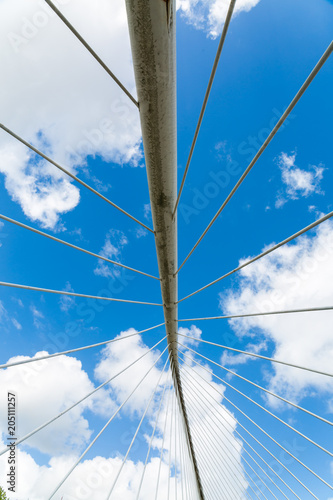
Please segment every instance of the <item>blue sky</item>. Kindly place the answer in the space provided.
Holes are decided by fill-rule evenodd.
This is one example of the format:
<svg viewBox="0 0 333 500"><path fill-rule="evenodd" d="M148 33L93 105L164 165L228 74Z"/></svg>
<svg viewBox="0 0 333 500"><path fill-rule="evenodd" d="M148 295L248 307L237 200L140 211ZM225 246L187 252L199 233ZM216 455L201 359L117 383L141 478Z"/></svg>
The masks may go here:
<svg viewBox="0 0 333 500"><path fill-rule="evenodd" d="M51 156L151 228L148 191L137 111L58 20L41 7L43 3L1 0L0 5L2 57L2 123ZM179 264L183 261L247 165L332 40L333 3L325 0L239 0L237 16L232 20L179 206ZM180 299L239 265L239 261L259 254L265 247L279 242L332 210L331 132L333 107L331 96L333 63L330 58L217 221L179 273L179 295ZM158 275L153 235L82 187L78 186L0 131L0 213L89 250L151 274ZM179 305L179 318L185 318L331 305L333 223L327 222L296 241ZM17 356L33 356L40 351L60 351L107 340L131 329L138 331L164 322L161 307L64 298L55 295L0 287L1 364ZM107 264L11 224L0 222L0 281L96 295L110 293L117 298L160 303L161 299L158 281ZM72 395L83 395L164 337L163 326L130 340L122 340L125 349L91 350L55 360L35 371L6 370L1 373L2 443L6 437L5 392L14 386L19 399L19 432L27 432L75 400ZM326 371L331 371L332 343L331 311L228 322L224 320L181 323L184 332L204 339ZM219 39L225 2L180 1L177 17L178 118L178 173L181 180ZM55 445L55 430L21 448L18 497L39 500L51 493L44 483L55 483L104 424L133 385L138 373L126 378L56 429L63 435ZM219 348L197 343L194 349L230 369L330 420L333 412L332 385L325 377L224 354ZM61 3L64 13L127 86L135 93L125 13L122 2L115 7L103 0L94 6L72 0ZM94 446L62 492L72 497L86 475L87 459L114 465L125 452L164 364L159 363L141 394ZM220 390L328 482L332 482L333 460L220 383ZM266 398L257 390L233 376L225 379L318 443L329 448L327 424ZM148 444L141 431L122 480L122 498L135 499L128 477L139 477ZM321 500L333 497L330 490L263 437L263 441ZM110 488L110 477L91 491L89 498L102 498ZM243 426L249 424L224 400L215 395ZM140 367L142 375L158 357L150 353ZM293 480L289 482L302 499L312 497ZM150 436L155 414L151 411L143 431ZM209 365L223 379L223 370ZM148 471L153 478L157 459ZM151 456L158 457L160 441ZM1 462L1 478L8 464ZM236 460L245 456L240 447ZM248 429L260 436L252 425ZM207 384L214 379L206 374Z"/></svg>

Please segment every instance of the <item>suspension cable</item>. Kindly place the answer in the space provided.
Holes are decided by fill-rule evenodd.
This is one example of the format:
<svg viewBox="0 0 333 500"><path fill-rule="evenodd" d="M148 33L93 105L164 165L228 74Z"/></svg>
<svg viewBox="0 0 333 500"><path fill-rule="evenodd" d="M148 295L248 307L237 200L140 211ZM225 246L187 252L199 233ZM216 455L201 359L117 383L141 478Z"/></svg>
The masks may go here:
<svg viewBox="0 0 333 500"><path fill-rule="evenodd" d="M169 391L171 387L170 376L170 374L166 383L164 386L163 392L161 396L159 405L152 434L149 443L149 445L146 457L142 475L141 476L140 482L136 497L136 500L139 500L139 497L147 466L153 441L157 427L157 426L159 419L163 401L167 387L168 385L168 389Z"/></svg>
<svg viewBox="0 0 333 500"><path fill-rule="evenodd" d="M198 240L177 271L177 274L197 247L213 224L239 187L257 161L271 141L286 119L304 93L310 84L318 73L333 51L333 41L332 41L314 68L300 89L283 114L277 123L252 160L228 196L215 215Z"/></svg>
<svg viewBox="0 0 333 500"><path fill-rule="evenodd" d="M289 428L290 428L303 437L311 442L311 441L298 431L278 417L260 405L240 391L232 386L227 382L219 377L212 371L210 371L203 366L192 358L190 358L193 362L200 366L203 369L208 371L212 375L223 383L242 395L247 399L252 402L257 406L264 410L264 411L272 416ZM274 441L277 445L301 464L318 479L331 489L333 490L333 486L332 486L311 469L303 463L293 455L275 440ZM250 418L250 421L264 432L268 436L273 440L274 439L270 436L252 420ZM331 455L331 453L327 450L323 449L327 454ZM187 354L181 353L186 357L188 358ZM232 404L230 400L227 401ZM237 410L241 411L238 407ZM312 444L316 444L313 441ZM320 445L316 445L320 448ZM225 396L223 397L227 400Z"/></svg>
<svg viewBox="0 0 333 500"><path fill-rule="evenodd" d="M156 280L160 280L160 278L136 269L125 265L116 261L110 259L104 256L90 251L82 248L78 246L65 241L46 233L32 227L10 218L1 214L0 215L0 219L4 220L11 223L23 228L27 229L30 231L43 236L52 240L60 243L64 245L75 249L92 256L105 261L114 265L134 272L154 279Z"/></svg>
<svg viewBox="0 0 333 500"><path fill-rule="evenodd" d="M195 132L190 151L183 176L180 187L175 206L173 213L173 217L175 216L184 185L194 150L197 139L201 125L214 79L220 58L223 47L229 26L233 12L236 0L231 0L229 6L225 21L224 22L223 30L221 36L216 55L211 73L203 102L198 121Z"/></svg>
<svg viewBox="0 0 333 500"><path fill-rule="evenodd" d="M121 473L128 457L142 424L158 388L168 362L169 358L167 356L165 363L153 392L147 404L141 419L133 436L132 440L124 457L120 468L113 482L112 486L106 500L110 499L115 487Z"/></svg>
<svg viewBox="0 0 333 500"><path fill-rule="evenodd" d="M11 283L5 282L0 281L0 286L5 286L14 288L23 289L34 291L38 291L47 293L51 293L61 295L88 298L99 300L102 300L118 302L138 304L160 306L164 305L162 304L153 303L147 302L130 300L120 299L108 297L96 296L78 293L66 291L55 290L36 287L25 285Z"/></svg>
<svg viewBox="0 0 333 500"><path fill-rule="evenodd" d="M51 0L44 0L49 6L57 15L70 30L96 60L123 91L135 105L137 108L139 105L137 101L120 81L102 60L91 47L78 32L70 23L54 4L53 4Z"/></svg>
<svg viewBox="0 0 333 500"><path fill-rule="evenodd" d="M242 353L242 354L258 358L284 365L304 370L326 376L333 377L333 373L324 372L316 370L311 368L293 364L277 359L249 352L223 345L208 341L198 338L190 336L185 335L178 332L178 335L184 337L200 342L210 345L219 347L223 349L229 350L235 352Z"/></svg>
<svg viewBox="0 0 333 500"><path fill-rule="evenodd" d="M105 345L135 336L159 327L164 325L166 323L161 323L161 324L145 329L123 337L118 337L113 339L90 345L69 350L51 354L35 358L32 358L0 365L0 369L4 369L9 368L15 366L48 359L59 356L81 351L84 350Z"/></svg>
<svg viewBox="0 0 333 500"><path fill-rule="evenodd" d="M212 398L211 402L200 389L196 388L199 392L201 396L210 406L214 411L209 413L208 416L213 422L212 417L214 415L214 423L216 428L218 428L217 423L218 425L222 424L223 427L233 439L235 437L233 433L236 433L257 455L265 464L268 467L270 467L266 462L252 447L240 434L237 430L233 428L231 423L227 420L223 414L217 410L212 401L214 401L218 406L218 403ZM287 500L289 499L287 497L279 487L260 465L253 457L243 445L242 447L243 451L247 454L273 484ZM193 376L192 379L194 381L203 389L203 387ZM228 440L237 452L235 444L228 439ZM191 388L193 397L197 394ZM228 427L224 424L228 424L232 429L232 432ZM229 413L227 409L225 407L225 412ZM272 495L276 498L273 492ZM238 421L236 420L236 421L238 425ZM280 477L277 475L278 479Z"/></svg>
<svg viewBox="0 0 333 500"><path fill-rule="evenodd" d="M315 476L321 480L321 478L313 471L289 451L284 447L269 434L244 412L213 385L203 378L199 373L194 370L192 366L187 363L182 357L183 364L187 366L216 392L221 396L247 419L264 434L270 439L281 449L301 465ZM275 460L303 487L317 500L319 499L297 476L293 474L291 470L289 469L272 453L244 426L237 420L239 426L243 429ZM204 366L197 363L200 367L206 371L211 375L215 373L209 370ZM289 486L280 478L283 483L288 487L291 492L293 492ZM218 403L222 408L224 408L222 404ZM191 361L194 361L196 364L196 361L192 359ZM301 499L295 494L299 500Z"/></svg>
<svg viewBox="0 0 333 500"><path fill-rule="evenodd" d="M265 251L253 258L246 261L231 271L227 273L192 293L183 298L176 303L179 303L204 290L222 280L236 272L244 268L250 264L258 260L281 247L294 239L327 220L333 216L333 211L332 211L311 224L289 237Z"/></svg>
<svg viewBox="0 0 333 500"><path fill-rule="evenodd" d="M151 348L133 362L116 374L93 390L78 401L52 418L23 437L16 441L15 446L19 445L21 443L41 430L77 406L92 395L108 384L131 367L158 346L162 341L166 339L166 336L158 342ZM0 451L0 456L4 454L9 451L9 446Z"/></svg>
<svg viewBox="0 0 333 500"><path fill-rule="evenodd" d="M232 375L245 381L257 388L270 395L304 412L309 415L316 418L321 421L330 425L333 426L333 422L330 421L302 407L278 395L273 392L268 390L261 386L248 379L229 369L216 362L179 342L178 342L182 347L201 357L207 361L213 364L226 371Z"/></svg>
<svg viewBox="0 0 333 500"><path fill-rule="evenodd" d="M0 127L7 133L30 149L60 170L77 182L84 187L88 189L96 195L125 215L131 219L139 224L150 232L154 234L154 231L146 225L140 221L118 206L102 194L92 187L83 181L66 169L46 155L9 129L0 123Z"/></svg>
<svg viewBox="0 0 333 500"><path fill-rule="evenodd" d="M158 357L154 363L149 369L144 376L135 387L129 395L110 418L108 421L91 442L83 453L67 473L57 486L48 499L51 500L55 494L63 484L69 476L81 461L93 445L108 426L131 397L144 380L160 359L167 349L167 346L163 351Z"/></svg>
<svg viewBox="0 0 333 500"><path fill-rule="evenodd" d="M208 317L204 317L181 319L176 320L179 322L188 322L208 320L228 319L243 318L261 316L265 316L283 314L294 313L311 312L328 311L333 309L333 306L327 306L325 307L319 307L298 309L263 312L253 313L249 313L234 315L229 315Z"/></svg>

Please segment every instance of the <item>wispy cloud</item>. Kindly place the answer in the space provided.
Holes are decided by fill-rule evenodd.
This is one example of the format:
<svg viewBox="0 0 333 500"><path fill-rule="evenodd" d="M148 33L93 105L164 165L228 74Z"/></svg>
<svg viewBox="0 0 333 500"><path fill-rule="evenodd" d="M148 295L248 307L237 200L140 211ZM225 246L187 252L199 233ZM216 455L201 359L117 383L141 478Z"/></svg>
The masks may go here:
<svg viewBox="0 0 333 500"><path fill-rule="evenodd" d="M112 260L117 261L120 259L121 251L128 243L128 239L122 231L112 229L107 233L106 237L105 242L101 250L100 255L101 255ZM119 275L119 269L106 262L102 260L99 260L97 266L94 270L95 275L106 277L114 277Z"/></svg>
<svg viewBox="0 0 333 500"><path fill-rule="evenodd" d="M206 31L210 37L215 38L221 33L230 2L230 0L177 0L177 7L182 13L187 22L196 28ZM234 15L243 11L248 12L259 3L260 0L237 0L234 10Z"/></svg>
<svg viewBox="0 0 333 500"><path fill-rule="evenodd" d="M34 325L36 328L40 328L43 326L43 322L40 320L44 319L44 316L42 312L38 310L36 306L33 304L30 305L30 310L33 316L33 321Z"/></svg>
<svg viewBox="0 0 333 500"><path fill-rule="evenodd" d="M14 318L11 318L11 320L13 324L17 330L21 330L22 329L22 325Z"/></svg>
<svg viewBox="0 0 333 500"><path fill-rule="evenodd" d="M66 312L66 313L75 306L75 297L64 295L60 297L59 302L61 311ZM74 290L69 282L67 282L64 291L73 292L74 292Z"/></svg>
<svg viewBox="0 0 333 500"><path fill-rule="evenodd" d="M289 199L295 200L301 197L305 197L306 198L315 193L318 194L324 194L320 187L320 183L323 177L323 173L325 169L323 165L309 165L308 170L300 169L296 164L296 153L289 154L282 152L278 158L277 162L281 171L281 175L282 181L285 186L284 190L279 192L275 205L276 208L281 208L287 201Z"/></svg>

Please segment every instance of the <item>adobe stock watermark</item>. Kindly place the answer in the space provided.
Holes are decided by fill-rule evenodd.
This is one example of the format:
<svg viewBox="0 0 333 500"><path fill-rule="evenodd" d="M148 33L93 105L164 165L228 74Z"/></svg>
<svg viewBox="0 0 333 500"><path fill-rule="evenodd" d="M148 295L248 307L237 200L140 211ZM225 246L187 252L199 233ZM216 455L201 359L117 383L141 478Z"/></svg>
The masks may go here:
<svg viewBox="0 0 333 500"><path fill-rule="evenodd" d="M220 193L228 187L232 180L239 177L243 170L239 162L232 160L227 163L225 168L216 172L212 170L209 171L209 181L202 187L193 189L193 197L190 204L180 203L178 209L179 214L187 225L190 221L192 216L196 216L210 204L211 200L215 199ZM273 115L269 122L267 127L261 128L255 136L248 136L246 140L241 142L238 146L237 151L240 155L245 156L245 162L249 163L255 155L269 135L271 131L283 114L274 107L272 113ZM285 128L297 115L290 114L278 131L279 132Z"/></svg>
<svg viewBox="0 0 333 500"><path fill-rule="evenodd" d="M108 459L101 459L97 463L96 459L91 462L91 468L90 472L83 477L76 480L75 493L75 497L69 495L65 497L69 500L86 500L90 499L95 492L104 486L109 488L115 476L115 471L113 466Z"/></svg>
<svg viewBox="0 0 333 500"><path fill-rule="evenodd" d="M21 25L17 33L12 31L6 34L10 44L15 53L19 53L29 42L37 37L41 30L43 30L48 24L51 19L57 16L53 10L42 0L37 3L41 8L28 17L21 17ZM58 8L67 4L72 0L53 0L54 5Z"/></svg>

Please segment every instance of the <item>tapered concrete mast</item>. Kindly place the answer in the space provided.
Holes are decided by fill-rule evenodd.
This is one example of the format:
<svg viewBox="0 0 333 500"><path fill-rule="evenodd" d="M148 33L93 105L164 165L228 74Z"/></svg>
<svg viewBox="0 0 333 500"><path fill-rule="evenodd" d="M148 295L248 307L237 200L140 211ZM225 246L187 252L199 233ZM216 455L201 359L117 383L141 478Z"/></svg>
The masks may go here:
<svg viewBox="0 0 333 500"><path fill-rule="evenodd" d="M193 463L200 499L204 499L199 473L195 456L183 394L179 371L177 347L177 278L175 274L177 270L177 217L172 218L177 196L177 131L176 108L176 60L175 25L176 19L175 0L126 0L128 20L140 114L153 221L163 303L170 357L175 387L186 430L190 456Z"/></svg>

